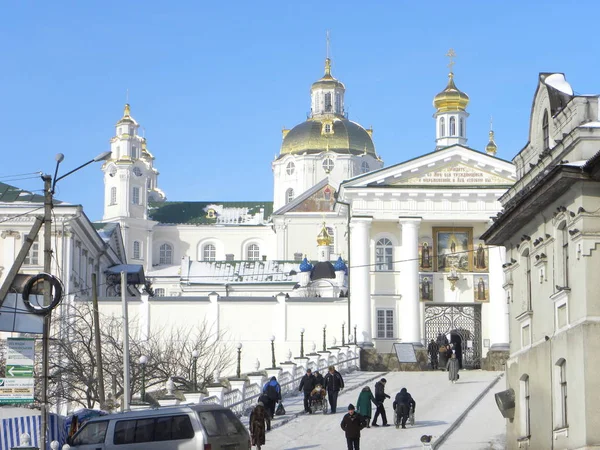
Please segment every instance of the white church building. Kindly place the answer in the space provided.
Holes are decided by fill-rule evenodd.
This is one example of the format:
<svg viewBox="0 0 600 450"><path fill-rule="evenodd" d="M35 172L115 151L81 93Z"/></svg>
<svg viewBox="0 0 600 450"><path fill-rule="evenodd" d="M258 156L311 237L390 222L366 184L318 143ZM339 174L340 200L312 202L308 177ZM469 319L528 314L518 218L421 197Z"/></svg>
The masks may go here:
<svg viewBox="0 0 600 450"><path fill-rule="evenodd" d="M139 133L128 104L111 140L112 158L104 163L105 197L103 223L119 223L129 264L143 264L155 295L141 299L139 316L146 333L172 323L183 325L206 320L225 332L228 340L244 343L244 370L249 370L257 358L264 363L270 360L270 339L274 337L282 361L289 347L296 355L302 329L309 349L311 341L319 344L326 327L328 344L351 339L380 353L393 353L393 342L410 342L422 347L442 333L459 347L466 367L480 367L491 349L505 354L509 343L507 307L503 287L504 247L486 246L480 238L501 208L498 200L516 180L514 164L496 157L493 130L484 152L467 147L468 96L457 88L451 71L446 88L434 97L435 142L423 141L423 156L386 167L374 148L373 132L350 120L344 106L346 90L344 84L332 76L330 58L326 59L324 76L311 85L311 116L290 130L284 129L280 153L271 163L274 177L273 201L208 202L168 200L158 186L158 162ZM108 310L119 307L108 300L101 307Z"/></svg>

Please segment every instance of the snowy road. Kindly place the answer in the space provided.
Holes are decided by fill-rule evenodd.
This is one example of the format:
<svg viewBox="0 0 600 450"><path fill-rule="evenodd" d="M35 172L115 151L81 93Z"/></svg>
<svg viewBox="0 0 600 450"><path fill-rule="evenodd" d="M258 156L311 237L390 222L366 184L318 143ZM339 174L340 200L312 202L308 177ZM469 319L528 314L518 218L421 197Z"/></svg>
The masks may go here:
<svg viewBox="0 0 600 450"><path fill-rule="evenodd" d="M407 387L417 402L415 426L397 430L393 425L392 400L387 400L385 405L389 423L393 426L363 429L361 440L361 450L372 450L421 449L420 436L424 434L440 436L487 386L498 376L499 372L465 371L460 373L460 381L454 385L449 382L445 372L392 372L385 375L387 381L386 392L393 398L402 387ZM346 448L345 437L339 425L349 403L355 404L361 387L348 391L342 391L338 401L338 412L334 415L325 415L317 414L300 416L267 434L264 450L303 450L314 449L341 450ZM496 416L490 415L489 419L504 424L502 417L498 413ZM492 434L497 430L496 426L489 429ZM368 384L374 389L374 381Z"/></svg>

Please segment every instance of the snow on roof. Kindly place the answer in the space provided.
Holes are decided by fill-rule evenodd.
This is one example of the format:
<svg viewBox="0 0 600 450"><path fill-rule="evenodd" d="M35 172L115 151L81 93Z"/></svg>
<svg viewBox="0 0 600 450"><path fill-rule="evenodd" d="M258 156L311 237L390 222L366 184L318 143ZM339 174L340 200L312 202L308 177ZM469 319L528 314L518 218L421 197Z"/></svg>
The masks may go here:
<svg viewBox="0 0 600 450"><path fill-rule="evenodd" d="M596 122L588 122L579 126L579 127L588 128L600 128L600 122L598 121L594 121Z"/></svg>
<svg viewBox="0 0 600 450"><path fill-rule="evenodd" d="M547 76L544 80L546 84L564 93L573 96L573 91L569 83L565 79L563 74L558 73Z"/></svg>
<svg viewBox="0 0 600 450"><path fill-rule="evenodd" d="M566 163L562 163L561 165L565 166L582 167L589 161L585 160L581 160L579 161L570 162Z"/></svg>
<svg viewBox="0 0 600 450"><path fill-rule="evenodd" d="M189 283L225 283L242 282L246 283L253 282L259 283L274 282L291 282L295 281L295 276L290 274L291 270L299 271L299 262L295 261L217 261L213 262L201 261L191 261L188 274L183 273L181 278L186 278Z"/></svg>

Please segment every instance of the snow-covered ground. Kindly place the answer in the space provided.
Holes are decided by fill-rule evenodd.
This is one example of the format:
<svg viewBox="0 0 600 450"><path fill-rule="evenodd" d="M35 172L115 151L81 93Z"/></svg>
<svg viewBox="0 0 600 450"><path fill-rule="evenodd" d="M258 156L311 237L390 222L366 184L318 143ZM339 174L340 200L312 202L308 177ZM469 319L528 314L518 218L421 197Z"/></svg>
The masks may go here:
<svg viewBox="0 0 600 450"><path fill-rule="evenodd" d="M477 397L500 374L496 372L474 371L460 371L460 382L452 385L447 378L447 372L391 372L384 375L387 381L386 391L392 398L385 403L388 421L392 426L364 429L361 438L361 449L371 450L421 449L420 437L424 434L436 436L442 435ZM344 434L339 425L349 403L355 404L361 388L368 384L373 390L375 381L382 375L369 372L357 372L345 376L347 388L340 393L337 413L324 416L320 413L309 415L295 415L301 411L301 396L285 400L288 416L276 419L274 424L275 428L267 434L264 449L270 450L346 449ZM393 425L392 401L394 396L402 387L406 387L417 402L415 426L397 430ZM493 415L490 410L483 428L495 433L504 422L500 414ZM478 436L484 443L491 442L495 435L490 433L490 437ZM459 447L463 449L489 449L490 445L481 447ZM440 448L449 448L445 442ZM462 426L469 426L465 420ZM277 423L288 422L281 426Z"/></svg>

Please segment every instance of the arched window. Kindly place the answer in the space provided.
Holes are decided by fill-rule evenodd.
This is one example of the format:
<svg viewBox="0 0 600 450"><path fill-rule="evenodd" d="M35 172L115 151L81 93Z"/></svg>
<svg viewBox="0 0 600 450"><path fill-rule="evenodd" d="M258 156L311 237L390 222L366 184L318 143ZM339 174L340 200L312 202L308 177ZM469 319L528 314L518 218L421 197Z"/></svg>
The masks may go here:
<svg viewBox="0 0 600 450"><path fill-rule="evenodd" d="M530 413L530 394L529 377L526 373L520 377L520 423L521 431L520 429L521 436L529 437L531 432Z"/></svg>
<svg viewBox="0 0 600 450"><path fill-rule="evenodd" d="M111 187L110 194L110 205L116 205L117 201L117 188L115 187Z"/></svg>
<svg viewBox="0 0 600 450"><path fill-rule="evenodd" d="M522 255L522 258L524 258L525 276L525 291L524 293L527 307L527 311L532 311L532 289L531 266L531 261L530 254L529 250L525 250Z"/></svg>
<svg viewBox="0 0 600 450"><path fill-rule="evenodd" d="M439 136L440 138L445 136L446 131L445 130L445 118L443 117L441 117L439 121Z"/></svg>
<svg viewBox="0 0 600 450"><path fill-rule="evenodd" d="M203 261L215 261L216 259L216 247L212 244L208 244L203 247Z"/></svg>
<svg viewBox="0 0 600 450"><path fill-rule="evenodd" d="M166 244L161 245L159 249L159 264L163 265L164 264L172 264L172 248L170 244Z"/></svg>
<svg viewBox="0 0 600 450"><path fill-rule="evenodd" d="M567 384L566 361L564 358L560 358L556 363L556 367L555 371L556 375L556 388L555 390L558 402L557 403L559 409L557 412L555 428L564 428L568 427L567 404Z"/></svg>
<svg viewBox="0 0 600 450"><path fill-rule="evenodd" d="M136 204L136 205L140 204L140 188L138 187L133 187L132 194L132 204Z"/></svg>
<svg viewBox="0 0 600 450"><path fill-rule="evenodd" d="M289 188L286 192L286 204L292 202L294 198L294 190L291 188Z"/></svg>
<svg viewBox="0 0 600 450"><path fill-rule="evenodd" d="M295 166L294 162L289 161L286 167L286 171L288 175L290 175L294 174L295 170Z"/></svg>
<svg viewBox="0 0 600 450"><path fill-rule="evenodd" d="M330 252L333 253L335 252L335 229L332 227L327 226L326 229L330 237Z"/></svg>
<svg viewBox="0 0 600 450"><path fill-rule="evenodd" d="M564 287L569 287L569 237L567 233L568 231L566 224L566 222L561 222L558 227L558 245L557 252L560 258L559 273L559 279L556 280L558 285Z"/></svg>
<svg viewBox="0 0 600 450"><path fill-rule="evenodd" d="M138 241L134 241L133 244L133 259L141 259L141 243Z"/></svg>
<svg viewBox="0 0 600 450"><path fill-rule="evenodd" d="M387 238L383 238L378 240L375 247L375 264L376 262L375 271L393 271L393 245L391 241Z"/></svg>
<svg viewBox="0 0 600 450"><path fill-rule="evenodd" d="M455 117L451 117L449 123L450 132L450 136L455 136L456 134L456 121Z"/></svg>
<svg viewBox="0 0 600 450"><path fill-rule="evenodd" d="M549 147L549 127L548 112L546 109L544 112L542 125L543 139L543 149L548 151Z"/></svg>
<svg viewBox="0 0 600 450"><path fill-rule="evenodd" d="M331 112L332 110L332 94L328 92L329 93L325 93L325 112Z"/></svg>
<svg viewBox="0 0 600 450"><path fill-rule="evenodd" d="M459 120L459 133L460 137L464 137L464 120L465 119L461 118Z"/></svg>
<svg viewBox="0 0 600 450"><path fill-rule="evenodd" d="M138 151L137 147L136 146L132 146L131 155L133 160L139 158Z"/></svg>
<svg viewBox="0 0 600 450"><path fill-rule="evenodd" d="M260 250L258 245L256 244L250 244L247 249L247 259L251 261L256 261L260 259Z"/></svg>
<svg viewBox="0 0 600 450"><path fill-rule="evenodd" d="M341 114L342 113L341 98L341 94L337 93L336 92L335 99L335 111L337 114Z"/></svg>
<svg viewBox="0 0 600 450"><path fill-rule="evenodd" d="M366 162L362 162L361 167L361 172L363 173L368 173L370 168L368 163Z"/></svg>

